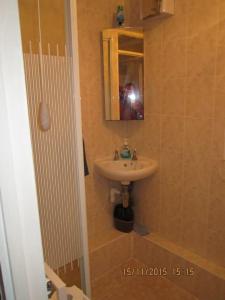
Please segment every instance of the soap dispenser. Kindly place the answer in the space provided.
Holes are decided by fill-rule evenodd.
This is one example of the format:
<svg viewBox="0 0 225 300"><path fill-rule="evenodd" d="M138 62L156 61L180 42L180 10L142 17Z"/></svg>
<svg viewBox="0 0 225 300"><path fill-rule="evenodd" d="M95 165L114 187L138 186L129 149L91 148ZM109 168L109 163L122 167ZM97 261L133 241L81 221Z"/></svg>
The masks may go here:
<svg viewBox="0 0 225 300"><path fill-rule="evenodd" d="M129 147L127 138L124 139L124 143L123 145L120 153L120 157L123 159L131 159L131 152Z"/></svg>

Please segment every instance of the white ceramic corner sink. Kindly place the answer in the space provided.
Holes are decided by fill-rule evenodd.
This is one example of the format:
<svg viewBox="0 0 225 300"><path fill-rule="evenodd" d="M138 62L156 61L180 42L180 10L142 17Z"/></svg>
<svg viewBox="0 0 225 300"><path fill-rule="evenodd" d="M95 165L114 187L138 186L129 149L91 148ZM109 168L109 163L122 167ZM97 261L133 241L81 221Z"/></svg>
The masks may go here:
<svg viewBox="0 0 225 300"><path fill-rule="evenodd" d="M135 181L143 179L153 174L157 170L158 166L157 161L143 157L138 157L138 160L112 160L112 158L107 158L99 159L95 161L95 169L98 174L108 179L112 180L119 181L123 184L128 184L132 181Z"/></svg>

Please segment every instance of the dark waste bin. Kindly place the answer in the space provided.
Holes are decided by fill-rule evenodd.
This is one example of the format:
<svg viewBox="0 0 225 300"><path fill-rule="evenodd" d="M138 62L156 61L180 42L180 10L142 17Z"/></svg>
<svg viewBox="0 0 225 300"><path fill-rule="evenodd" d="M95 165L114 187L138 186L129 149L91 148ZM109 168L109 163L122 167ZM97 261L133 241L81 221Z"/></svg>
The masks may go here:
<svg viewBox="0 0 225 300"><path fill-rule="evenodd" d="M114 225L117 230L128 233L129 231L130 233L133 229L134 221L134 215L133 210L131 206L125 207L124 208L123 204L119 204L115 206L114 211Z"/></svg>

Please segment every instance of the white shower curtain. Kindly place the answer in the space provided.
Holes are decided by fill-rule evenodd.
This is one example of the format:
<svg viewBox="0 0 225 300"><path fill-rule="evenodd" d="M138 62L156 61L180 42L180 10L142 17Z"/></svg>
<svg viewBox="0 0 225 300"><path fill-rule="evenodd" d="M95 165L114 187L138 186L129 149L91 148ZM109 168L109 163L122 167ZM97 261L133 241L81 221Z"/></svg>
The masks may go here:
<svg viewBox="0 0 225 300"><path fill-rule="evenodd" d="M82 256L81 241L81 234L79 210L79 202L75 185L76 171L74 129L74 106L72 92L72 65L71 57L66 55L62 56L42 55L43 67L43 87L41 84L39 61L39 55L32 52L28 54L24 54L24 58L26 78L30 123L32 139L38 197L42 238L45 260L51 268L56 269L74 261ZM49 131L44 132L39 129L38 122L38 112L41 95L45 97L44 101L47 103L51 120L51 127Z"/></svg>

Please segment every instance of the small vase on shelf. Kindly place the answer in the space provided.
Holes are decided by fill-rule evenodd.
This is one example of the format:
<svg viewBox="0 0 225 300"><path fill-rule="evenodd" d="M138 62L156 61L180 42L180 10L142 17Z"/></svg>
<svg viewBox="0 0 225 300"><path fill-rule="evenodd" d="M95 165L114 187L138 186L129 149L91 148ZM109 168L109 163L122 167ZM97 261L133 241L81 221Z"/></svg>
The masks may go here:
<svg viewBox="0 0 225 300"><path fill-rule="evenodd" d="M116 23L118 27L123 27L124 25L125 18L124 13L124 7L122 5L118 5L120 6L117 6L116 19Z"/></svg>

